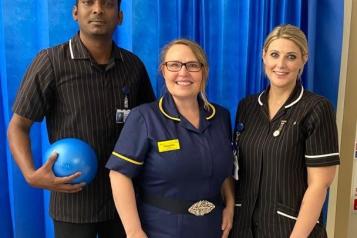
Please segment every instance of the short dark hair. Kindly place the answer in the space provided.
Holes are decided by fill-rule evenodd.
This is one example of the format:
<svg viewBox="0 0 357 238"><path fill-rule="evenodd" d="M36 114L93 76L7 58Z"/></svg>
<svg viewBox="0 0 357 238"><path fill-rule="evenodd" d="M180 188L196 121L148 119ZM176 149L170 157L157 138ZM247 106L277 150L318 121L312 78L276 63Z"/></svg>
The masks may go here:
<svg viewBox="0 0 357 238"><path fill-rule="evenodd" d="M118 0L118 7L120 10L121 1L122 0ZM76 7L78 5L78 1L80 0L76 0Z"/></svg>

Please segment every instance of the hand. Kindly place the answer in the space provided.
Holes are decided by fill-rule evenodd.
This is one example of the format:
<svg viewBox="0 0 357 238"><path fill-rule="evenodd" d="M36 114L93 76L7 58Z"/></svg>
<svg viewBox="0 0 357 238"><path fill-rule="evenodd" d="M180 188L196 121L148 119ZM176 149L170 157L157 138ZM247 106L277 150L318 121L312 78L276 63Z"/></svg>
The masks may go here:
<svg viewBox="0 0 357 238"><path fill-rule="evenodd" d="M58 154L53 152L49 158L46 163L36 170L26 178L29 184L34 187L42 188L58 192L73 193L81 191L85 185L85 183L73 184L69 184L72 180L80 176L82 173L78 172L69 176L63 177L56 177L52 170L53 165L57 159Z"/></svg>
<svg viewBox="0 0 357 238"><path fill-rule="evenodd" d="M233 208L226 206L223 211L222 216L222 224L221 228L223 232L222 234L222 238L227 238L231 229L232 229L233 222L234 210L234 206Z"/></svg>

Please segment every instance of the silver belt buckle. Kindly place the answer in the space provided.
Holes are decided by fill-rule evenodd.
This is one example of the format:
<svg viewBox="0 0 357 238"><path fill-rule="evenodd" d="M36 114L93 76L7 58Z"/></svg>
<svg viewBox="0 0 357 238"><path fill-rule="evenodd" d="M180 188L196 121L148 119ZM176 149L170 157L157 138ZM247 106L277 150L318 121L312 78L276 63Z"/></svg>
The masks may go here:
<svg viewBox="0 0 357 238"><path fill-rule="evenodd" d="M188 212L196 216L202 216L211 212L215 207L216 206L212 203L206 200L201 200L191 205L191 206L188 210Z"/></svg>

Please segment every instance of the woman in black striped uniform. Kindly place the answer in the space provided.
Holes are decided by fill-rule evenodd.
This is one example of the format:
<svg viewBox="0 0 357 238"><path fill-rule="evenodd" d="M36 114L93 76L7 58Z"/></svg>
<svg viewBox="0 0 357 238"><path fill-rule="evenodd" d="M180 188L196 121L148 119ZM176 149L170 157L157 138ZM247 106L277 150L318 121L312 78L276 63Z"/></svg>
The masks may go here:
<svg viewBox="0 0 357 238"><path fill-rule="evenodd" d="M236 183L236 211L232 237L250 238L269 237L275 238L282 237L327 237L325 229L321 222L321 212L328 188L333 180L339 160L337 131L333 107L325 98L305 90L299 80L308 57L308 48L305 34L299 29L291 25L283 25L275 28L266 38L263 51L263 58L265 73L271 84L264 91L256 95L247 97L240 102L237 110L235 134L236 153L239 165L239 179Z"/></svg>

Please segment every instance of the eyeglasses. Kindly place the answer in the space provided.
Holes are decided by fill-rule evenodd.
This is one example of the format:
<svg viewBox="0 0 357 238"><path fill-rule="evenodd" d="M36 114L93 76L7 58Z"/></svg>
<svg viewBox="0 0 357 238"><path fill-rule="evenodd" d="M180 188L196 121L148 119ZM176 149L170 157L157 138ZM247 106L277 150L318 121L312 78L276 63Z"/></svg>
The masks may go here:
<svg viewBox="0 0 357 238"><path fill-rule="evenodd" d="M200 71L203 66L203 64L199 62L193 61L188 62L184 63L179 61L168 61L162 64L165 65L168 70L173 72L177 72L181 70L182 66L185 66L187 71L192 72L196 72Z"/></svg>

